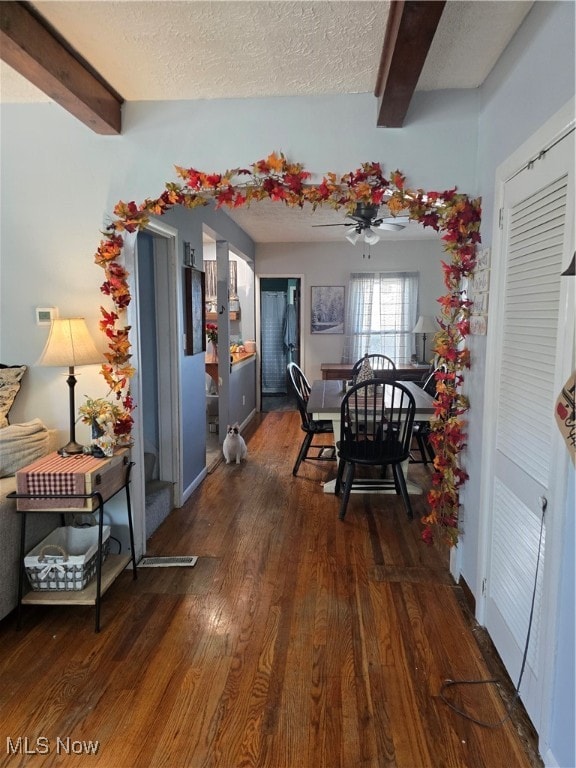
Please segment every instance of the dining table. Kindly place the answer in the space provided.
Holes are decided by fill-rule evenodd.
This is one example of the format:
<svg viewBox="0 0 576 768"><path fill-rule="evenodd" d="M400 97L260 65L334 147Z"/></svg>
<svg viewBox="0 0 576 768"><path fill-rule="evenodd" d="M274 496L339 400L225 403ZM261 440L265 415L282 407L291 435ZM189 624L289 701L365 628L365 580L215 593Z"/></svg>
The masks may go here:
<svg viewBox="0 0 576 768"><path fill-rule="evenodd" d="M376 377L402 381L421 381L431 369L430 364L404 363L396 363L395 369L375 370L374 373ZM348 380L352 379L353 363L321 363L320 367L322 379L344 380Z"/></svg>
<svg viewBox="0 0 576 768"><path fill-rule="evenodd" d="M341 408L342 400L346 392L346 388L340 380L322 380L313 380L307 406L307 410L314 420L331 420L333 425L334 439L335 445L340 436ZM415 382L411 381L402 381L400 382L412 395L415 402L415 414L414 421L428 421L434 413L434 398ZM409 479L409 460L403 463L404 474L409 494L422 494L423 488ZM324 493L334 493L336 480L332 479L324 483ZM367 492L363 485L356 489L352 488L352 492ZM394 489L379 490L373 492L384 493L395 493Z"/></svg>

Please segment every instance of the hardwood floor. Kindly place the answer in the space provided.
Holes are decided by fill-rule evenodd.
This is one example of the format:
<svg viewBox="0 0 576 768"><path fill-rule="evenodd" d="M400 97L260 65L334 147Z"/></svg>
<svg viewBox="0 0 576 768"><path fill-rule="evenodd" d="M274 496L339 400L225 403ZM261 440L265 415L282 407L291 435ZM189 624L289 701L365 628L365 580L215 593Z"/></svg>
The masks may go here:
<svg viewBox="0 0 576 768"><path fill-rule="evenodd" d="M141 568L136 582L125 571L102 600L102 633L93 633L93 608L24 606L22 631L16 631L13 615L0 623L0 766L74 766L198 768L425 768L530 768L541 765L527 736L518 728L527 726L518 711L500 727L488 729L458 715L440 699L444 679L486 679L494 674L475 637L473 622L462 607L461 590L452 583L442 553L419 542L419 522L409 523L397 497L352 495L344 523L337 520L339 500L322 492L322 482L335 468L335 464L304 462L297 478L290 471L302 436L296 412L261 413L245 435L250 453L246 465L218 465L182 509L175 510L150 539L148 555L199 555L195 568ZM498 687L473 685L446 694L477 720L498 721L506 713ZM417 465L409 470L425 483L429 470ZM424 511L424 497L413 497L416 518Z"/></svg>

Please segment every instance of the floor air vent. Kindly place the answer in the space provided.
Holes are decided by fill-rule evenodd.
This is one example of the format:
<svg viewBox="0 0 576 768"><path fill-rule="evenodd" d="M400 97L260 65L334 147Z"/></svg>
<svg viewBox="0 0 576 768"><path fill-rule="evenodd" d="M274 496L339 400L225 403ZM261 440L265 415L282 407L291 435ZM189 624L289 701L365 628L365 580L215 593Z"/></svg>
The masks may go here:
<svg viewBox="0 0 576 768"><path fill-rule="evenodd" d="M138 567L191 567L195 565L198 558L197 556L168 556L164 557L145 557L138 563Z"/></svg>

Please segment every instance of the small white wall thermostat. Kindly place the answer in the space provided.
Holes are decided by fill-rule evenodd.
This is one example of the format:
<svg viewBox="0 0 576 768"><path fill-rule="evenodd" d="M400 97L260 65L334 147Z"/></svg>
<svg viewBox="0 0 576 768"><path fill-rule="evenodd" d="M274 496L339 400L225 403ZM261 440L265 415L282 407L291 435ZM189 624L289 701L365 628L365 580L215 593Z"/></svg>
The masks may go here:
<svg viewBox="0 0 576 768"><path fill-rule="evenodd" d="M50 325L53 319L58 318L58 309L54 307L40 307L36 309L36 321L37 325Z"/></svg>

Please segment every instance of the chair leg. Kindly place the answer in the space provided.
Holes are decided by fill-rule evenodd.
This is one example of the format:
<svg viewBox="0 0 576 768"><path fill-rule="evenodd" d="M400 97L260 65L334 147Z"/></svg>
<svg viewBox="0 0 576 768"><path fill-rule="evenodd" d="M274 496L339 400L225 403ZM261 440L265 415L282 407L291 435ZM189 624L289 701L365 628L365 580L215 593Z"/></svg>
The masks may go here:
<svg viewBox="0 0 576 768"><path fill-rule="evenodd" d="M430 458L430 462L434 463L435 456L435 452L431 443L427 435L424 439L425 445L428 451L428 454Z"/></svg>
<svg viewBox="0 0 576 768"><path fill-rule="evenodd" d="M335 495L339 495L344 471L346 462L342 459L339 459L338 466L337 474L335 483L335 487L334 491Z"/></svg>
<svg viewBox="0 0 576 768"><path fill-rule="evenodd" d="M409 519L413 520L413 513L403 471L401 464L395 463L392 466L395 484L397 492L399 490L405 505L406 511Z"/></svg>
<svg viewBox="0 0 576 768"><path fill-rule="evenodd" d="M338 519L343 520L345 516L355 473L355 467L354 463L349 463L344 485L343 495Z"/></svg>
<svg viewBox="0 0 576 768"><path fill-rule="evenodd" d="M418 445L419 451L421 455L421 463L428 464L428 453L426 449L426 441L422 434L416 433L416 438Z"/></svg>
<svg viewBox="0 0 576 768"><path fill-rule="evenodd" d="M306 433L303 441L297 458L293 468L292 473L294 476L297 474L299 467L301 463L306 457L313 437L312 433Z"/></svg>

